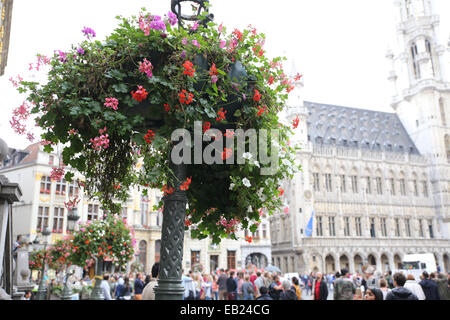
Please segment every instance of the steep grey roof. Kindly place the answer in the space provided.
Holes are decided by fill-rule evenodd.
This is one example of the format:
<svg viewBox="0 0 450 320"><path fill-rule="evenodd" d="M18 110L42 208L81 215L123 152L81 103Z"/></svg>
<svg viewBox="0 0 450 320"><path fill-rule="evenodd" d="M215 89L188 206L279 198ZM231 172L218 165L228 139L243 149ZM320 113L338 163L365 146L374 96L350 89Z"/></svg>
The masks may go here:
<svg viewBox="0 0 450 320"><path fill-rule="evenodd" d="M400 121L397 114L331 105L309 102L305 101L304 104L309 114L307 122L309 140L315 144L332 145L354 148L367 149L376 151L399 152L403 153L420 154L418 150Z"/></svg>

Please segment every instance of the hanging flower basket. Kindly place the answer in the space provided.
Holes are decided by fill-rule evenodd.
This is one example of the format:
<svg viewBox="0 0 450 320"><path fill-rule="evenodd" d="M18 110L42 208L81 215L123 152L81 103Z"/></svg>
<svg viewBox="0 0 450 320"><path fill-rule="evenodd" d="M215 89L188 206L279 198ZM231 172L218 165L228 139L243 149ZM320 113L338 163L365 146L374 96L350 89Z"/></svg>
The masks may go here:
<svg viewBox="0 0 450 320"><path fill-rule="evenodd" d="M192 229L192 236L200 239L211 236L216 243L228 235L236 239L235 231L241 228L255 232L260 221L259 209L264 209L270 214L284 206L278 191L282 179L291 178L300 167L295 164L296 149L288 143L292 127L281 124L277 115L285 106L289 92L294 88L293 80L287 77L282 68L282 58L268 59L263 49L265 37L253 28L227 33L226 28L210 22L205 25L196 23L191 30L175 27L177 20L171 13L165 18L149 14L145 10L137 16L130 19L119 17L120 25L104 42L91 40L95 35L92 29L83 29L88 39L66 52L59 51L51 58L38 57L38 62L49 65L48 80L43 83L21 81L18 89L26 95L36 122L45 132L42 136L46 152L51 152L56 144L63 144L62 161L85 175L85 193L100 198L104 207L113 213L120 213L120 205L116 200L126 201L130 187L139 186L145 194L149 188L158 188L167 195L175 191L170 183L174 173L169 169L169 158L173 145L171 135L177 129L184 128L194 137L196 122L200 122L203 134L216 135L211 129L218 129L223 137L232 138L236 129L268 130L267 142L269 155L277 154L277 168L272 175L262 175L261 170L271 165L261 163L258 155L245 152L245 164L188 164L188 180L177 182L187 194L189 207L186 226ZM238 155L236 145L232 148L223 147L211 153L224 161ZM70 182L74 175L67 171L64 178ZM202 151L212 143L204 141Z"/></svg>

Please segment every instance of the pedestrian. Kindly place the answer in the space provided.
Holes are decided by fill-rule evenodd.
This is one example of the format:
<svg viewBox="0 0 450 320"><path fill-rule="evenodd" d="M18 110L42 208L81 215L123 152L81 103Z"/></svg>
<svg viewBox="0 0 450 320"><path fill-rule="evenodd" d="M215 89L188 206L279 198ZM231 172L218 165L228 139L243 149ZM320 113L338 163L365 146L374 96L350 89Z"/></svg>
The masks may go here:
<svg viewBox="0 0 450 320"><path fill-rule="evenodd" d="M144 284L144 289L145 287L151 280L151 275L146 275L145 277Z"/></svg>
<svg viewBox="0 0 450 320"><path fill-rule="evenodd" d="M425 270L422 274L423 280L419 282L419 284L422 288L425 296L425 300L441 300L440 295L438 287L436 283L430 279L429 275Z"/></svg>
<svg viewBox="0 0 450 320"><path fill-rule="evenodd" d="M234 278L235 271L230 271L230 275L228 279L226 280L227 296L227 300L236 300L237 284Z"/></svg>
<svg viewBox="0 0 450 320"><path fill-rule="evenodd" d="M243 300L244 298L244 294L242 290L242 286L244 282L244 273L242 272L238 272L237 275L237 300Z"/></svg>
<svg viewBox="0 0 450 320"><path fill-rule="evenodd" d="M368 266L365 270L364 274L365 276L365 284L363 284L365 292L367 289L368 288L379 288L378 286L378 282L374 274L376 270L375 269L373 266Z"/></svg>
<svg viewBox="0 0 450 320"><path fill-rule="evenodd" d="M283 290L280 294L280 299L278 300L297 300L298 298L295 291L288 280L284 280L282 283L282 286Z"/></svg>
<svg viewBox="0 0 450 320"><path fill-rule="evenodd" d="M353 281L348 278L348 269L344 268L343 268L340 273L340 277L334 282L334 290L333 294L334 300L353 300L353 297L355 293L356 288L353 282Z"/></svg>
<svg viewBox="0 0 450 320"><path fill-rule="evenodd" d="M244 281L241 287L243 295L243 300L254 300L255 294L254 286L253 285L250 280L250 277L247 273L244 277Z"/></svg>
<svg viewBox="0 0 450 320"><path fill-rule="evenodd" d="M384 279L380 279L379 282L379 286L381 291L383 295L383 300L386 300L386 297L389 291L390 293L391 289L388 288L388 286L387 281Z"/></svg>
<svg viewBox="0 0 450 320"><path fill-rule="evenodd" d="M283 288L279 280L279 279L278 275L274 275L273 278L273 280L268 289L269 293L273 300L280 300L280 297L282 291L283 293Z"/></svg>
<svg viewBox="0 0 450 320"><path fill-rule="evenodd" d="M150 281L145 285L142 295L142 300L155 300L155 294L154 289L157 284L159 274L160 262L156 263L152 266L151 275Z"/></svg>
<svg viewBox="0 0 450 320"><path fill-rule="evenodd" d="M255 295L257 298L260 294L259 290L263 285L264 287L264 279L260 271L259 270L256 274L256 278L257 277L254 282L255 289Z"/></svg>
<svg viewBox="0 0 450 320"><path fill-rule="evenodd" d="M394 286L392 278L392 271L389 270L386 275L386 278L385 276L388 286L389 289L393 289L394 287Z"/></svg>
<svg viewBox="0 0 450 320"><path fill-rule="evenodd" d="M199 272L195 272L193 276L193 280L195 288L195 300L200 300L202 288L202 281L201 276Z"/></svg>
<svg viewBox="0 0 450 320"><path fill-rule="evenodd" d="M119 284L116 289L116 299L119 300L131 300L132 288L130 284L130 280L127 276L123 279L123 283L119 283Z"/></svg>
<svg viewBox="0 0 450 320"><path fill-rule="evenodd" d="M327 300L328 298L328 290L326 282L324 281L322 273L318 272L316 280L314 281L313 288L313 293L314 299L312 300Z"/></svg>
<svg viewBox="0 0 450 320"><path fill-rule="evenodd" d="M263 277L264 281L264 285L266 288L270 288L269 287L272 282L272 280L269 272L265 271L267 272L264 272Z"/></svg>
<svg viewBox="0 0 450 320"><path fill-rule="evenodd" d="M406 282L406 277L401 273L397 273L393 275L393 280L395 288L390 291L386 296L386 300L418 300L418 297L408 289L403 286Z"/></svg>
<svg viewBox="0 0 450 320"><path fill-rule="evenodd" d="M217 282L218 278L217 275L213 275L212 277L213 277L212 287L213 299L217 301L218 299L219 301L219 287Z"/></svg>
<svg viewBox="0 0 450 320"><path fill-rule="evenodd" d="M383 294L381 290L376 288L368 288L364 297L364 300L383 300Z"/></svg>
<svg viewBox="0 0 450 320"><path fill-rule="evenodd" d="M201 285L202 285L202 291L201 295L200 300L212 300L213 294L212 289L213 285L213 281L211 276L209 275L205 275L205 278Z"/></svg>
<svg viewBox="0 0 450 320"><path fill-rule="evenodd" d="M26 290L24 294L21 298L21 300L31 300L31 296L32 294L31 290Z"/></svg>
<svg viewBox="0 0 450 320"><path fill-rule="evenodd" d="M259 288L260 296L255 300L263 300L261 301L268 300L273 300L271 296L268 293L268 288L264 286L263 286Z"/></svg>
<svg viewBox="0 0 450 320"><path fill-rule="evenodd" d="M109 276L108 274L104 274L103 277L103 279L101 283L101 286L103 294L105 300L113 300L111 296L111 289L109 285Z"/></svg>
<svg viewBox="0 0 450 320"><path fill-rule="evenodd" d="M302 300L302 291L300 285L299 279L297 277L293 277L292 280L293 286L292 286L295 291L297 298L297 300Z"/></svg>
<svg viewBox="0 0 450 320"><path fill-rule="evenodd" d="M134 282L134 296L135 300L142 300L142 293L144 289L145 285L143 281L143 277L142 273L137 273L136 276L136 278Z"/></svg>
<svg viewBox="0 0 450 320"><path fill-rule="evenodd" d="M450 300L450 289L448 286L448 279L446 279L445 275L441 273L439 275L433 279L432 280L437 284L440 298L442 300Z"/></svg>
<svg viewBox="0 0 450 320"><path fill-rule="evenodd" d="M220 274L217 281L218 282L219 290L219 299L222 300L227 300L227 278L228 280L227 273L223 270L225 269L221 269L220 272Z"/></svg>
<svg viewBox="0 0 450 320"><path fill-rule="evenodd" d="M195 300L195 294L196 290L195 289L195 285L192 277L190 276L191 272L189 272L189 275L185 275L184 272L182 278L182 283L185 290L184 295L184 300Z"/></svg>
<svg viewBox="0 0 450 320"><path fill-rule="evenodd" d="M419 300L425 300L425 295L421 286L416 282L414 277L412 274L408 274L406 283L405 283L404 287L408 289L413 293L416 295Z"/></svg>

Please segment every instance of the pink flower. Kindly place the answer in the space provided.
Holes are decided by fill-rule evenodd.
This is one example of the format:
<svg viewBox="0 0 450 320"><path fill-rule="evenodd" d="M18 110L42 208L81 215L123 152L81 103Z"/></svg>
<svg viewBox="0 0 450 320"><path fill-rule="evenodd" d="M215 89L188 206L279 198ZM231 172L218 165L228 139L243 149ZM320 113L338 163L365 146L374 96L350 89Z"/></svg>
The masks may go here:
<svg viewBox="0 0 450 320"><path fill-rule="evenodd" d="M119 103L117 99L112 97L113 98L108 98L104 99L107 101L103 104L107 107L109 107L113 109L114 110L118 110L118 103Z"/></svg>
<svg viewBox="0 0 450 320"><path fill-rule="evenodd" d="M225 40L221 40L220 43L220 48L222 49L226 47L227 42Z"/></svg>
<svg viewBox="0 0 450 320"><path fill-rule="evenodd" d="M196 31L198 29L199 25L198 21L197 23L196 21L193 26L191 28L192 31Z"/></svg>
<svg viewBox="0 0 450 320"><path fill-rule="evenodd" d="M61 168L53 167L52 171L50 175L50 177L52 181L60 181L64 175L65 172L63 168Z"/></svg>
<svg viewBox="0 0 450 320"><path fill-rule="evenodd" d="M199 48L201 47L198 41L196 40L192 40L192 43Z"/></svg>
<svg viewBox="0 0 450 320"><path fill-rule="evenodd" d="M184 37L182 40L182 44L185 45L189 44L188 43L188 38Z"/></svg>
<svg viewBox="0 0 450 320"><path fill-rule="evenodd" d="M146 73L149 78L153 77L152 76L152 73L153 67L150 61L149 61L145 58L143 62L139 62L139 71L142 73Z"/></svg>
<svg viewBox="0 0 450 320"><path fill-rule="evenodd" d="M33 133L27 133L27 138L30 142L34 142L35 138Z"/></svg>

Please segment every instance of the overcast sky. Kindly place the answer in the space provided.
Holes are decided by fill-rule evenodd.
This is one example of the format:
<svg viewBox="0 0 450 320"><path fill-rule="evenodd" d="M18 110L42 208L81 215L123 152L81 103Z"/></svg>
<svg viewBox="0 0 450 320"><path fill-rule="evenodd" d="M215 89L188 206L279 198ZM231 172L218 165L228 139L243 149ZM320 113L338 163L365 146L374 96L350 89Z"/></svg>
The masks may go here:
<svg viewBox="0 0 450 320"><path fill-rule="evenodd" d="M295 62L298 71L304 75L305 86L302 90L304 100L389 112L390 88L387 78L388 64L385 58L386 49L395 39L395 8L391 0L211 0L212 8L217 23L223 22L228 28L242 28L250 24L267 35L266 48L270 57L284 55ZM113 29L117 23L114 17L118 15L130 16L138 13L140 8L145 7L154 14L165 15L170 9L170 0L131 0L125 1L91 0L41 0L37 1L23 0L14 0L8 64L4 76L0 78L0 106L2 113L0 120L0 135L10 147L23 148L30 144L26 139L15 134L9 124L12 109L18 106L23 100L7 79L18 74L27 78L28 64L35 61L36 53L51 55L54 50L66 50L85 39L80 31L84 26L94 28L98 40L103 40ZM446 44L450 33L450 0L435 0L437 14L441 15L440 44Z"/></svg>

